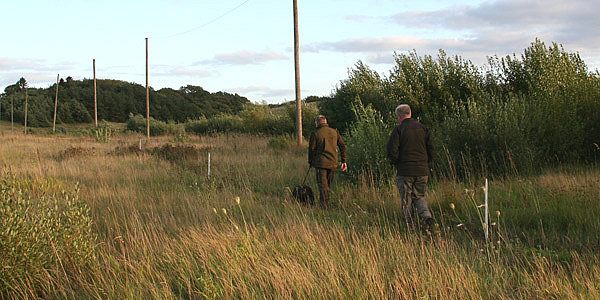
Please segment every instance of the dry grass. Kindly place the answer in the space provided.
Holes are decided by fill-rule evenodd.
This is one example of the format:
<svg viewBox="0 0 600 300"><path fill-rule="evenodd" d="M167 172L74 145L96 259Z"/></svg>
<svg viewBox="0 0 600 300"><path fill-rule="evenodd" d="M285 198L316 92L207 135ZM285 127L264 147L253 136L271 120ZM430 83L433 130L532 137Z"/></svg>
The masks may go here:
<svg viewBox="0 0 600 300"><path fill-rule="evenodd" d="M438 182L429 191L430 204L441 226L437 233L429 235L406 231L399 219L399 209L393 184L375 185L364 178L355 183L343 180L344 175L339 174L334 190L334 208L328 211L298 206L291 198L289 188L301 182L307 166L304 150L274 151L267 147L268 138L242 136L190 137L185 145L195 149L197 156L178 161L165 159L151 151L169 144L168 136L142 140L142 151L114 151L139 146L139 135L114 136L109 143L96 143L93 138L26 136L4 132L0 146L0 164L4 170L21 177L53 178L67 185L80 182L80 197L88 203L98 239L95 256L79 275L52 279L21 294L1 293L4 298L40 296L47 298L148 299L230 299L258 299L269 298L292 299L581 299L600 299L600 262L596 253L571 250L566 260L558 259L545 249L518 238L510 228L519 221L508 205L523 197L538 197L536 201L553 201L537 191L546 189L566 195L584 195L590 205L599 195L598 171L588 170L580 174L549 174L528 180L491 183L505 201L498 200L492 211L501 210L503 229L494 231L494 242L483 243L475 210L464 194L465 186L449 182ZM211 178L207 178L206 161L209 150L212 158ZM500 246L494 243L502 234L506 235ZM456 204L456 211L449 210L449 203ZM456 228L457 222L465 222L465 227ZM590 210L599 211L597 202ZM308 183L315 186L311 175Z"/></svg>

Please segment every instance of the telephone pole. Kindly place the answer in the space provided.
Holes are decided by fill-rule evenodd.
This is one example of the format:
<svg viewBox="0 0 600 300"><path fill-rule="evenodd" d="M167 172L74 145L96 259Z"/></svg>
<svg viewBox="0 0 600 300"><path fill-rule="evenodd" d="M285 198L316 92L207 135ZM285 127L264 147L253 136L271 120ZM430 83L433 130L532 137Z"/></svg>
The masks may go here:
<svg viewBox="0 0 600 300"><path fill-rule="evenodd" d="M14 112L13 97L11 97L11 110L10 114L11 122L11 133L14 132L14 117L13 119Z"/></svg>
<svg viewBox="0 0 600 300"><path fill-rule="evenodd" d="M53 135L55 132L55 127L56 129L55 123L56 125L57 106L58 97L59 79L59 74L57 74L56 90L54 107L53 124Z"/></svg>
<svg viewBox="0 0 600 300"><path fill-rule="evenodd" d="M299 146L303 144L302 129L302 120L300 82L299 50L298 24L298 15L297 0L293 0L294 31L294 49L295 71L295 83L296 105L296 132Z"/></svg>
<svg viewBox="0 0 600 300"><path fill-rule="evenodd" d="M27 116L28 108L27 110L28 102L28 94L27 85L25 85L25 99L24 116L24 133L26 136L27 132Z"/></svg>
<svg viewBox="0 0 600 300"><path fill-rule="evenodd" d="M148 69L148 38L145 38L146 44L146 128L147 138L151 137L150 136L149 115L149 90Z"/></svg>
<svg viewBox="0 0 600 300"><path fill-rule="evenodd" d="M95 59L93 59L93 72L94 80L93 78L94 94L94 112L95 128L98 128L97 109L97 100L96 81L96 76Z"/></svg>

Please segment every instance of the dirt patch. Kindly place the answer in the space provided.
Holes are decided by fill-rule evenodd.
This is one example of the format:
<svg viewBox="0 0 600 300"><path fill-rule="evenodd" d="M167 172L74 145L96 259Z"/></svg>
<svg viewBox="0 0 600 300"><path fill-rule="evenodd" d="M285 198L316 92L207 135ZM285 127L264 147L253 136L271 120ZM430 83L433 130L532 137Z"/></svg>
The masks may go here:
<svg viewBox="0 0 600 300"><path fill-rule="evenodd" d="M165 144L161 146L153 148L150 152L154 155L166 160L174 162L178 161L197 160L207 152L209 148L198 148L194 146L189 145L171 144Z"/></svg>
<svg viewBox="0 0 600 300"><path fill-rule="evenodd" d="M116 146L114 150L109 152L108 154L111 155L122 156L130 154L135 154L139 155L139 154L143 153L143 151L139 149L139 146L135 144L131 144L133 145L125 146Z"/></svg>
<svg viewBox="0 0 600 300"><path fill-rule="evenodd" d="M66 149L61 151L56 155L54 157L55 160L60 161L78 157L82 157L94 155L96 151L94 147L90 148L78 147L70 147Z"/></svg>

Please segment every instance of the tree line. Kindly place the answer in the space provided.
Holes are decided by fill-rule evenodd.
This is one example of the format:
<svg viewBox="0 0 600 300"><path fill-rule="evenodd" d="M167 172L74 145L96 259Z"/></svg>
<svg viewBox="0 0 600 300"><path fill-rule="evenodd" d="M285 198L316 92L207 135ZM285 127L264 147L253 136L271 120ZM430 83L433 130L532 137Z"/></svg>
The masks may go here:
<svg viewBox="0 0 600 300"><path fill-rule="evenodd" d="M157 120L178 122L178 123L201 118L209 118L219 114L235 114L240 112L246 104L251 103L248 99L240 95L223 92L211 93L198 86L188 85L178 89L164 88L157 91L151 88L149 93L150 103L150 116ZM113 122L125 122L130 118L130 114L136 115L140 114L145 115L146 109L146 94L145 87L141 85L117 80L97 80L98 119ZM68 77L59 81L59 91L57 111L57 123L87 123L92 121L94 111L93 80L86 79L76 80ZM28 125L35 127L46 127L52 125L56 87L56 83L47 88L28 88ZM0 120L11 120L11 105L14 122L23 123L25 114L25 90L27 83L26 78L21 78L14 84L6 87L4 91L0 96Z"/></svg>

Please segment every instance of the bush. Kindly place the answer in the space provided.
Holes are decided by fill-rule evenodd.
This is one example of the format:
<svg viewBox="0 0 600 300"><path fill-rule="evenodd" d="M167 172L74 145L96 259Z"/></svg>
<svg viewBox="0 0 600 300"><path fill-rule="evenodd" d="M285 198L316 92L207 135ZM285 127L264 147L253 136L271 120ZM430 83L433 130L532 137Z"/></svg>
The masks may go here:
<svg viewBox="0 0 600 300"><path fill-rule="evenodd" d="M223 133L240 132L244 132L241 118L236 116L226 115L219 115L209 119L203 118L198 120L187 122L185 125L185 130L188 132L192 132L198 135L206 134Z"/></svg>
<svg viewBox="0 0 600 300"><path fill-rule="evenodd" d="M364 106L358 98L352 106L357 121L351 125L346 142L348 150L348 169L351 174L358 175L366 175L371 176L376 180L391 178L395 175L395 170L389 163L387 158L386 147L392 127L386 124L379 113L370 105Z"/></svg>
<svg viewBox="0 0 600 300"><path fill-rule="evenodd" d="M203 118L194 121L190 121L185 124L185 131L192 132L198 135L204 134L225 133L241 133L264 134L276 135L283 134L290 134L294 132L295 128L294 122L285 115L277 115L270 112L268 106L251 105L253 106L247 106L245 111L238 116L228 115L221 115L215 116L209 119Z"/></svg>
<svg viewBox="0 0 600 300"><path fill-rule="evenodd" d="M66 272L71 275L78 274L87 261L94 256L95 237L92 233L92 223L87 205L79 197L79 189L77 185L70 191L63 190L61 184L54 180L20 180L8 175L3 175L0 179L0 245L0 290L13 295L23 290L42 289L36 285L40 282L48 282L48 278L55 278Z"/></svg>
<svg viewBox="0 0 600 300"><path fill-rule="evenodd" d="M55 129L55 133L62 134L67 134L67 130L66 127L58 125L56 125ZM51 134L51 131L50 132Z"/></svg>
<svg viewBox="0 0 600 300"><path fill-rule="evenodd" d="M302 103L302 120L303 136L309 137L312 132L316 129L315 124L315 118L319 113L317 103L311 104L311 102L306 101ZM296 127L296 105L291 103L285 105L285 108L289 119L288 131L290 134L295 133ZM320 98L324 100L329 98ZM307 100L312 97L308 96ZM327 117L329 122L328 115L324 115Z"/></svg>
<svg viewBox="0 0 600 300"><path fill-rule="evenodd" d="M289 148L291 143L294 142L294 138L290 135L286 134L287 135L282 135L271 138L268 142L267 146L272 149L279 150L285 150Z"/></svg>
<svg viewBox="0 0 600 300"><path fill-rule="evenodd" d="M128 119L126 123L126 130L130 130L130 131L142 133L146 134L146 118L140 115L136 115L130 114ZM161 121L157 121L151 117L149 126L151 136L156 136L165 134L167 126L167 124Z"/></svg>
<svg viewBox="0 0 600 300"><path fill-rule="evenodd" d="M359 99L382 118L381 125L392 119L394 107L402 103L411 105L413 117L427 125L434 135L439 155L434 159L434 171L439 171L438 175L464 178L473 175L499 175L535 173L544 167L554 165L557 161L577 163L593 161L596 157L595 143L600 139L600 73L589 73L578 54L568 53L557 44L548 47L537 39L520 57L490 58L486 68L478 69L470 62L457 57L450 58L442 50L436 59L430 56L420 57L415 53L396 55L396 65L387 78L383 78L363 64L359 62L346 80L342 81L332 97L320 103L321 111L326 113L333 127L350 128L350 135L356 142L358 150L365 160L378 154L376 148L366 152L368 138L377 139L378 126L364 122L374 117L359 120L356 113L350 114L352 101ZM363 171L371 169L374 162L361 162Z"/></svg>

